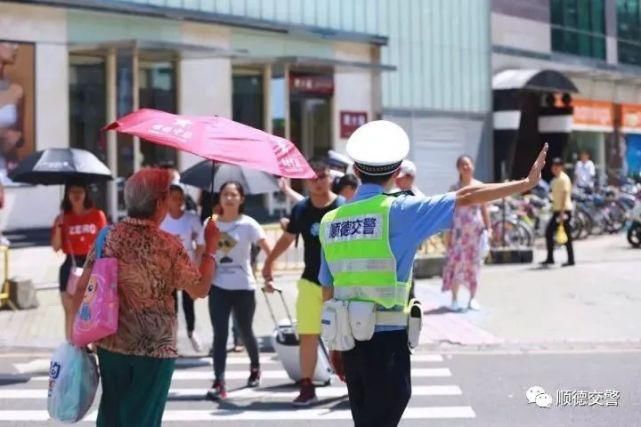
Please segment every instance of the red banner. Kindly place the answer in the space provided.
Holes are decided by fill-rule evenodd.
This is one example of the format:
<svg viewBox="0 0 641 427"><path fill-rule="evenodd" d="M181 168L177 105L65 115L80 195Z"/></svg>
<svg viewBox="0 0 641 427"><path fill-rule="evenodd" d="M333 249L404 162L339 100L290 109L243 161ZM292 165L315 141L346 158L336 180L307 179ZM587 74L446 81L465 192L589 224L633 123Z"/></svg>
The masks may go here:
<svg viewBox="0 0 641 427"><path fill-rule="evenodd" d="M367 112L361 111L340 111L340 138L349 138L356 129L364 124L368 122Z"/></svg>
<svg viewBox="0 0 641 427"><path fill-rule="evenodd" d="M334 89L333 75L311 75L290 73L290 91L293 93L327 96L333 95Z"/></svg>

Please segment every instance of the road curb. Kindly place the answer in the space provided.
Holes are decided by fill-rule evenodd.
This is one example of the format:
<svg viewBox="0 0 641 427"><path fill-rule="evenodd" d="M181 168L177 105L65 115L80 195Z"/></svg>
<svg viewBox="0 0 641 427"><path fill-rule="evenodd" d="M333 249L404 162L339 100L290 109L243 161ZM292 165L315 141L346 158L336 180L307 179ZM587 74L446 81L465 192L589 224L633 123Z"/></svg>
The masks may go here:
<svg viewBox="0 0 641 427"><path fill-rule="evenodd" d="M501 343L477 345L464 345L440 342L434 343L427 343L419 346L420 350L444 353L505 353L522 354L526 353L585 352L641 351L641 339L613 340L555 340L533 341L505 341Z"/></svg>

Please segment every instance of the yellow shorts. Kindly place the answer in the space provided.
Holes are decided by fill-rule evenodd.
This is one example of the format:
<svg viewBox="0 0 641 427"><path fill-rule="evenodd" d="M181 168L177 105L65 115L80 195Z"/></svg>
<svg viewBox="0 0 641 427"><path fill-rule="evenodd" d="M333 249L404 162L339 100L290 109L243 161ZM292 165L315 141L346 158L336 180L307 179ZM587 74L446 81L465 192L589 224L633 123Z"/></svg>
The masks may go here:
<svg viewBox="0 0 641 427"><path fill-rule="evenodd" d="M323 303L322 290L322 286L305 279L300 279L297 284L298 290L298 294L296 303L297 321L297 330L299 334L306 335L319 335L321 331L321 316Z"/></svg>

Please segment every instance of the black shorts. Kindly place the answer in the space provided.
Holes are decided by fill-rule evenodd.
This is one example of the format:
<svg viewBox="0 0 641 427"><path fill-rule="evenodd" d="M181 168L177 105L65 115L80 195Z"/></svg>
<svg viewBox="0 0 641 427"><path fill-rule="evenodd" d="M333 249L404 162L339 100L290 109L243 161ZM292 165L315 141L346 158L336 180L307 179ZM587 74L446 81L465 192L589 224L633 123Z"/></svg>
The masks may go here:
<svg viewBox="0 0 641 427"><path fill-rule="evenodd" d="M71 272L73 264L72 256L68 254L64 262L60 267L59 272L59 288L60 292L65 292L67 287L67 283L69 279ZM86 256L73 255L73 257L75 260L76 266L80 267L84 266L86 260Z"/></svg>

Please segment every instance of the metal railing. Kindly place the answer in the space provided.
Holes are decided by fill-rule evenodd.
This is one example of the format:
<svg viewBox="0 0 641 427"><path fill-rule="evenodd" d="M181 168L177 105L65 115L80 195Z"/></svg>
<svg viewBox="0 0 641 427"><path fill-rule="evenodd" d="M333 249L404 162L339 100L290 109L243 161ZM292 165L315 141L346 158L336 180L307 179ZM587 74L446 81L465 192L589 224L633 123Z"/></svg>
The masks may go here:
<svg viewBox="0 0 641 427"><path fill-rule="evenodd" d="M299 242L291 246L284 254L280 256L273 268L278 271L289 271L302 270L304 267L304 258L302 238L298 238ZM272 249L283 232L282 228L277 223L263 225L267 241ZM264 253L260 252L257 262L259 270L262 267L265 257Z"/></svg>
<svg viewBox="0 0 641 427"><path fill-rule="evenodd" d="M304 255L302 237L297 246L293 245L278 259L273 269L281 272L289 272L304 269ZM443 235L439 234L431 237L422 243L417 252L417 256L439 256L445 254L445 247ZM279 224L267 224L263 226L269 246L273 247L282 234L282 230ZM265 257L264 253L260 252L257 261L257 268L259 272L262 267Z"/></svg>
<svg viewBox="0 0 641 427"><path fill-rule="evenodd" d="M3 259L3 280L2 284L0 288L0 309L8 305L12 310L16 310L17 308L13 303L11 299L10 293L9 270L9 247L5 246L0 246L0 253L2 253Z"/></svg>

